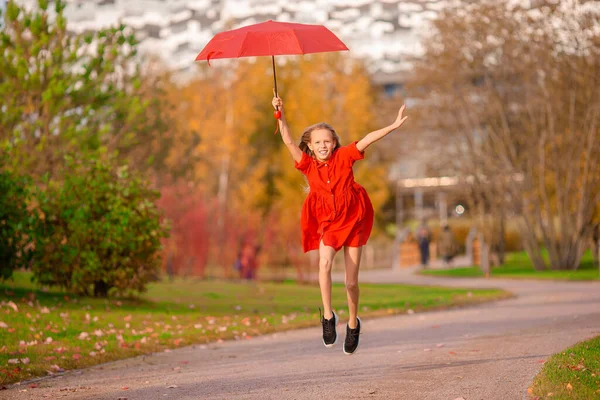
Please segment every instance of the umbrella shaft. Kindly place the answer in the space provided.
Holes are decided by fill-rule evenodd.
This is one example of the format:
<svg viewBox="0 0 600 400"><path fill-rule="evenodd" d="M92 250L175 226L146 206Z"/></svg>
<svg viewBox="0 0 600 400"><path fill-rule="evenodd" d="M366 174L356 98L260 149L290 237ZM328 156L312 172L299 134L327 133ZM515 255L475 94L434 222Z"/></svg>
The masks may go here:
<svg viewBox="0 0 600 400"><path fill-rule="evenodd" d="M276 72L275 65L274 56L272 56L272 65L273 69L274 83L274 88L276 97L278 96L276 76Z"/></svg>

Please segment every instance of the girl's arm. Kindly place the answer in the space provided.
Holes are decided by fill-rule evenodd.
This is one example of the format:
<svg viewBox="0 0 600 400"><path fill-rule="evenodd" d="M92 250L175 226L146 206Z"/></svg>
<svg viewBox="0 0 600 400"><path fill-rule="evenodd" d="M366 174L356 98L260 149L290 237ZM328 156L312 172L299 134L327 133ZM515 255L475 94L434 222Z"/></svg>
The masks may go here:
<svg viewBox="0 0 600 400"><path fill-rule="evenodd" d="M393 124L384 128L368 133L364 138L357 142L356 148L361 152L365 150L368 146L384 137L402 125L408 117L403 117L403 112L405 109L405 104L399 110L397 118Z"/></svg>
<svg viewBox="0 0 600 400"><path fill-rule="evenodd" d="M293 140L289 131L289 128L286 121L283 106L283 100L275 95L271 103L276 110L278 108L281 113L281 118L278 120L279 128L283 142L287 147L293 157L294 161L299 162L301 161L303 152Z"/></svg>

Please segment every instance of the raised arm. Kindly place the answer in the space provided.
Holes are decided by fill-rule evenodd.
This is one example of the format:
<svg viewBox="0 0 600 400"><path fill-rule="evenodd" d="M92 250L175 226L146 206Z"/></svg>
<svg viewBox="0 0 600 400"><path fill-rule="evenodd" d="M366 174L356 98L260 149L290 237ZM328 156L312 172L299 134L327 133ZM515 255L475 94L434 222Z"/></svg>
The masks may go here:
<svg viewBox="0 0 600 400"><path fill-rule="evenodd" d="M369 133L362 139L358 141L356 146L359 151L364 151L368 146L384 137L402 125L408 117L403 117L403 113L405 109L405 104L399 110L397 118L394 123L386 127Z"/></svg>
<svg viewBox="0 0 600 400"><path fill-rule="evenodd" d="M273 107L281 112L281 116L278 122L281 135L283 141L286 146L290 152L293 158L296 162L300 162L302 158L302 150L298 146L293 140L290 133L289 128L286 121L285 116L282 99L276 96L274 90L274 97L272 101Z"/></svg>

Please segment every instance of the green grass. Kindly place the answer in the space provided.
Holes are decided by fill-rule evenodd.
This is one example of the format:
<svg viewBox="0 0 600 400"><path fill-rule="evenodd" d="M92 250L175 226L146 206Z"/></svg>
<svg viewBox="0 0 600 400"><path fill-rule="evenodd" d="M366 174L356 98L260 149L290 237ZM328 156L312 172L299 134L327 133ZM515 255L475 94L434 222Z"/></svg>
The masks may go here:
<svg viewBox="0 0 600 400"><path fill-rule="evenodd" d="M577 270L564 270L556 271L552 270L540 271L535 271L530 260L525 252L508 253L503 266L493 267L491 271L491 277L518 279L538 279L561 280L596 280L600 279L600 274L598 269L593 264L593 258L591 252L586 252L583 257L580 266ZM420 272L422 275L453 277L482 277L483 273L478 265L473 267L432 270L424 270Z"/></svg>
<svg viewBox="0 0 600 400"><path fill-rule="evenodd" d="M55 290L39 290L29 281L30 275L26 273L15 273L14 282L0 283L0 385L71 369L80 368L114 360L191 344L200 344L228 339L251 340L254 336L271 332L319 325L320 292L317 285L299 285L290 281L282 283L239 283L216 280L178 280L151 284L147 293L139 299L100 299L80 298ZM497 290L477 290L391 285L361 284L361 316L366 317L403 313L410 309L417 311L443 308L505 298L511 294ZM335 284L333 288L333 305L342 319L346 314L346 297L343 285Z"/></svg>
<svg viewBox="0 0 600 400"><path fill-rule="evenodd" d="M552 356L545 364L540 372L536 377L529 391L536 399L579 399L583 400L600 399L600 336L593 339L580 343L558 354Z"/></svg>

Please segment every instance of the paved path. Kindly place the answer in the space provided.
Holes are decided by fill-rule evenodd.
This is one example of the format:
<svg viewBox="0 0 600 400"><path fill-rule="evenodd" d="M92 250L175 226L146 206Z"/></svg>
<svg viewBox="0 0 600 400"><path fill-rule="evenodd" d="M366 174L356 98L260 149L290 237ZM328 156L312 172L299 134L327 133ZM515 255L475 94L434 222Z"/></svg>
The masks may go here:
<svg viewBox="0 0 600 400"><path fill-rule="evenodd" d="M261 337L251 341L226 343L192 347L155 355L126 360L67 374L61 378L43 380L37 389L18 387L0 393L0 399L83 399L106 400L203 399L441 399L498 399L507 400L527 398L526 389L549 355L582 340L600 334L600 283L536 282L528 281L427 278L394 271L363 271L361 282L401 282L468 287L500 287L516 293L516 298L469 308L365 320L360 350L352 357L343 355L340 345L327 350L320 341L320 328L314 328Z"/></svg>

